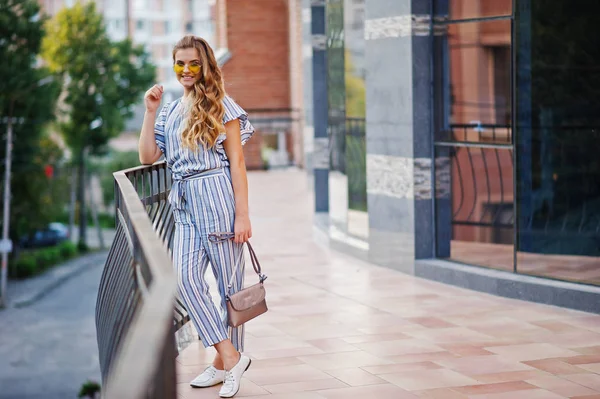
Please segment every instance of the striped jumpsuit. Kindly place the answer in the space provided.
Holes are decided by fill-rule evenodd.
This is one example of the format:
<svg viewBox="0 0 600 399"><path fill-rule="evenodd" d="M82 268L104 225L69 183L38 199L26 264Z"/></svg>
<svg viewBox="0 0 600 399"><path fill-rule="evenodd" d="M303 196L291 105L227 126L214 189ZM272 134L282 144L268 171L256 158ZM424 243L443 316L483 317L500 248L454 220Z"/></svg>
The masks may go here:
<svg viewBox="0 0 600 399"><path fill-rule="evenodd" d="M181 129L185 117L184 100L180 98L163 106L155 123L156 143L164 155L173 177L173 183L169 197L175 220L175 234L173 244L173 261L177 273L179 293L204 346L209 347L229 338L238 351L243 351L244 327L228 328L226 313L226 298L229 283L234 293L243 287L244 256L243 244L237 244L230 240L212 242L208 240L209 234L215 232L234 232L235 203L229 164L223 145L226 136L224 132L220 134L214 147L207 149L200 148L196 153L182 146ZM227 95L223 100L225 111L223 122L240 119L242 145L253 135L254 130L245 111ZM204 277L209 263L217 282L221 299L220 310L213 302L209 293L209 287Z"/></svg>

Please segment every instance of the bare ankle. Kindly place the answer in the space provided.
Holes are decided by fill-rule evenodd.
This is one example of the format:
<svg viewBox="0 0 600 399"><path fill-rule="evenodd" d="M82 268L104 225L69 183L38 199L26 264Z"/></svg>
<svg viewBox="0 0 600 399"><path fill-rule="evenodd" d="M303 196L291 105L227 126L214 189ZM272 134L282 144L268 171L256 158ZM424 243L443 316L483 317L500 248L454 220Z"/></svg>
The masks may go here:
<svg viewBox="0 0 600 399"><path fill-rule="evenodd" d="M223 359L223 363L225 370L230 370L239 362L241 355L239 352L236 352L232 354Z"/></svg>
<svg viewBox="0 0 600 399"><path fill-rule="evenodd" d="M212 365L218 370L224 370L224 364L222 359L220 355L218 354L217 354L214 359Z"/></svg>

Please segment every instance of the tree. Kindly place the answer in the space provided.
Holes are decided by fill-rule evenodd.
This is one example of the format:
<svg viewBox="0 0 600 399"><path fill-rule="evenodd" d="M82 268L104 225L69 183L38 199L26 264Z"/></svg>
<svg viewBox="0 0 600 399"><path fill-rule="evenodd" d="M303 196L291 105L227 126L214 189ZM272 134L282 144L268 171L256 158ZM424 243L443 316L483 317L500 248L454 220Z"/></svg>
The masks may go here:
<svg viewBox="0 0 600 399"><path fill-rule="evenodd" d="M73 154L73 161L77 169L79 213L79 228L80 246L86 243L86 217L85 200L86 158L89 153L98 153L102 151L110 139L122 132L125 121L132 115L132 106L140 101L143 92L154 81L155 67L150 63L148 55L142 47L134 47L129 40L115 43L110 40L106 32L102 16L98 13L94 2L83 4L78 2L72 7L61 10L46 26L47 34L42 43L42 54L50 69L61 77L63 83L64 99L64 119L60 125L62 133Z"/></svg>
<svg viewBox="0 0 600 399"><path fill-rule="evenodd" d="M40 8L36 0L5 0L0 3L0 39L0 77L0 118L1 140L0 150L4 158L7 117L17 121L13 125L13 154L11 186L10 238L16 243L20 236L46 226L57 214L60 203L60 192L56 191L57 185L48 184L48 180L44 174L44 168L50 163L59 163L63 152L50 140L44 126L54 119L55 104L59 93L59 84L47 78L51 77L49 69L38 67L37 61L44 32L43 27L45 20L40 14ZM1 176L4 176L4 161L0 165Z"/></svg>

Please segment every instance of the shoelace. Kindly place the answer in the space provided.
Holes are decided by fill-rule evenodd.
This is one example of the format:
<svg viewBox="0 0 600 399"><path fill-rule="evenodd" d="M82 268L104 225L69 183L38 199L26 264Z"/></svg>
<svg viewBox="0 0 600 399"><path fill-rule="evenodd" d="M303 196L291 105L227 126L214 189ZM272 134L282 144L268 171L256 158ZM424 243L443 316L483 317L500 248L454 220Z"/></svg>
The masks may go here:
<svg viewBox="0 0 600 399"><path fill-rule="evenodd" d="M227 371L225 375L224 384L229 386L235 383L235 380L233 375L231 372Z"/></svg>

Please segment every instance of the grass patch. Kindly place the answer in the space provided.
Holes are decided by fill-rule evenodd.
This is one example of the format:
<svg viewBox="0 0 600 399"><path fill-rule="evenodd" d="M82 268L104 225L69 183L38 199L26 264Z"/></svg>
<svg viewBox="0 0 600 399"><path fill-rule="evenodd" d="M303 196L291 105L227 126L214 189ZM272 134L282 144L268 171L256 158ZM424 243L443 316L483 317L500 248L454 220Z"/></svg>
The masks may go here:
<svg viewBox="0 0 600 399"><path fill-rule="evenodd" d="M56 246L43 248L20 252L16 258L12 259L9 264L9 277L19 279L31 277L41 273L56 265L74 258L80 254L88 253L86 251L82 251L78 249L77 245L69 241L66 241Z"/></svg>

